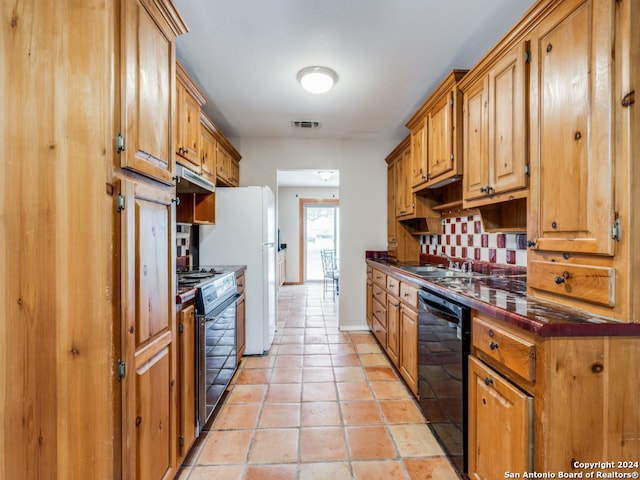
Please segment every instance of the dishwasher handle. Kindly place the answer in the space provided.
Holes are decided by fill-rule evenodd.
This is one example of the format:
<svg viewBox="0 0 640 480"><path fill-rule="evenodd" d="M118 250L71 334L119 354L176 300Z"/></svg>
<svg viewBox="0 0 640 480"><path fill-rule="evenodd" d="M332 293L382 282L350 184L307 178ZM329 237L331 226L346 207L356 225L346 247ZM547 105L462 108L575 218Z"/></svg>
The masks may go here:
<svg viewBox="0 0 640 480"><path fill-rule="evenodd" d="M440 313L453 318L455 323L459 323L459 322L463 315L463 310L462 306L446 299L427 290L419 290L418 295L425 308L429 310L434 310Z"/></svg>

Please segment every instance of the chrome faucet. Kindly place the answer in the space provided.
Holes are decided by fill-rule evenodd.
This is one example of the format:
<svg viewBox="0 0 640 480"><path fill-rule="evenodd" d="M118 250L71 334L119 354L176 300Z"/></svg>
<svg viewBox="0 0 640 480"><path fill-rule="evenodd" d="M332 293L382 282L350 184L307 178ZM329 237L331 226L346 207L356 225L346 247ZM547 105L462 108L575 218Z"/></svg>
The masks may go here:
<svg viewBox="0 0 640 480"><path fill-rule="evenodd" d="M442 256L446 258L448 262L448 264L447 268L452 269L454 264L450 256L449 257L446 253L442 252L441 255Z"/></svg>
<svg viewBox="0 0 640 480"><path fill-rule="evenodd" d="M474 261L472 258L466 257L468 258L465 258L462 264L462 271L468 273L472 273L473 271L473 267Z"/></svg>

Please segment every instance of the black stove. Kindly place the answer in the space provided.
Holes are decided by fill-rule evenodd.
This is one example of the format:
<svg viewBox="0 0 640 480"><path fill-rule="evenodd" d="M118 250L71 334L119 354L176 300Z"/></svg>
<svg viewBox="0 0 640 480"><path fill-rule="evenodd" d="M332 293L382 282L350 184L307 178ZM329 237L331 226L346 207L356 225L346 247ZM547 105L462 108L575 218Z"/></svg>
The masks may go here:
<svg viewBox="0 0 640 480"><path fill-rule="evenodd" d="M228 272L218 270L214 267L200 267L202 268L177 270L178 280L177 288L198 287L209 280Z"/></svg>

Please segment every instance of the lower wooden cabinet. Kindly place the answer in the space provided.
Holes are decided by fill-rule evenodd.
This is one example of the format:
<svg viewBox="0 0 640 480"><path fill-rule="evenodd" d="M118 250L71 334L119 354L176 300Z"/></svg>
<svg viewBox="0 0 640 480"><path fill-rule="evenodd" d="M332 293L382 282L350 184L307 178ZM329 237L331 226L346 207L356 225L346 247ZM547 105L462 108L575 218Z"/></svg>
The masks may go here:
<svg viewBox="0 0 640 480"><path fill-rule="evenodd" d="M195 363L196 353L196 332L197 328L195 316L195 308L193 302L187 305L177 314L178 330L178 387L179 391L178 400L178 434L177 465L181 465L197 437L196 426L196 367Z"/></svg>
<svg viewBox="0 0 640 480"><path fill-rule="evenodd" d="M468 393L469 421L468 427L469 475L472 479L492 480L505 477L505 472L532 472L533 410L533 398L516 387L492 369L473 357L469 357L469 389Z"/></svg>
<svg viewBox="0 0 640 480"><path fill-rule="evenodd" d="M172 478L176 471L176 331L175 300L173 295L175 275L171 268L173 263L174 228L173 207L174 189L123 179L116 184L118 195L123 196L125 208L120 211L120 224L122 267L122 301L121 348L122 418L123 478Z"/></svg>
<svg viewBox="0 0 640 480"><path fill-rule="evenodd" d="M616 462L639 457L640 449L637 433L640 429L640 412L637 407L638 361L638 337L610 336L541 337L484 314L473 312L471 326L472 343L468 379L469 474L472 479L488 479L505 478L505 472L579 472L573 465L574 460L597 462L603 460Z"/></svg>
<svg viewBox="0 0 640 480"><path fill-rule="evenodd" d="M398 366L401 374L411 391L417 395L418 391L418 317L417 312L403 304L400 310L400 343L399 362Z"/></svg>
<svg viewBox="0 0 640 480"><path fill-rule="evenodd" d="M418 339L417 287L374 268L367 266L367 320L369 327L393 364L397 367L399 372L412 392L417 395L418 391Z"/></svg>
<svg viewBox="0 0 640 480"><path fill-rule="evenodd" d="M400 302L397 298L389 294L387 296L387 340L386 351L388 356L395 365L399 365L400 339L399 332L400 324L400 313L401 309Z"/></svg>

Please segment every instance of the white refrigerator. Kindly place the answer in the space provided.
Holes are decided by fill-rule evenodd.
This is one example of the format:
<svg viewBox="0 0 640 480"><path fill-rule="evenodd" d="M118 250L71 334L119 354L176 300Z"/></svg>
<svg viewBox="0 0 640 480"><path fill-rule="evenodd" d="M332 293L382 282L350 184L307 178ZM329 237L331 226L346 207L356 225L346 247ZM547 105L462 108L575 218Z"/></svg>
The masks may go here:
<svg viewBox="0 0 640 480"><path fill-rule="evenodd" d="M277 313L276 280L275 210L273 193L268 186L252 186L233 188L216 188L215 194L216 208L216 224L212 226L199 226L199 262L201 266L210 265L246 265L245 281L246 341L245 355L261 355L270 349L275 335Z"/></svg>

